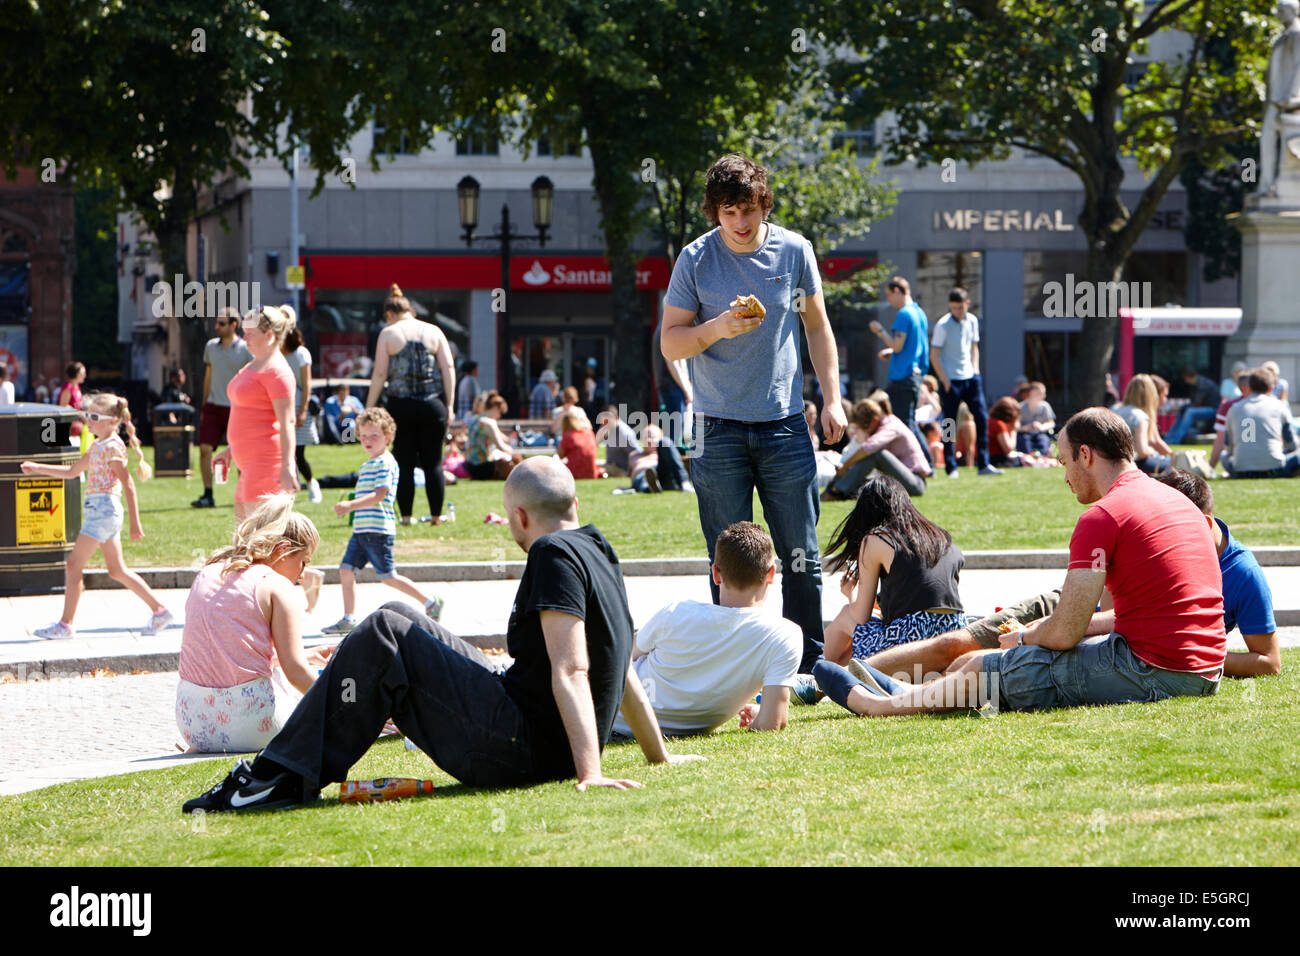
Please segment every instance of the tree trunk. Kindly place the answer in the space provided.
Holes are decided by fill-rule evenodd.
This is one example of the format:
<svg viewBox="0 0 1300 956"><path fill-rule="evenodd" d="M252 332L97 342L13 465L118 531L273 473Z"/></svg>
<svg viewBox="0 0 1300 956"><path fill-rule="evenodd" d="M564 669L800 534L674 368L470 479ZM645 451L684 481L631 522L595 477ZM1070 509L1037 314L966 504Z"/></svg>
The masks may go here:
<svg viewBox="0 0 1300 956"><path fill-rule="evenodd" d="M1074 411L1102 404L1105 393L1105 377L1110 368L1115 349L1119 324L1118 315L1102 307L1101 289L1107 288L1102 283L1119 283L1125 260L1116 257L1111 249L1094 245L1088 255L1086 279L1096 291L1094 315L1083 318L1080 348L1071 355L1071 374L1070 409Z"/></svg>

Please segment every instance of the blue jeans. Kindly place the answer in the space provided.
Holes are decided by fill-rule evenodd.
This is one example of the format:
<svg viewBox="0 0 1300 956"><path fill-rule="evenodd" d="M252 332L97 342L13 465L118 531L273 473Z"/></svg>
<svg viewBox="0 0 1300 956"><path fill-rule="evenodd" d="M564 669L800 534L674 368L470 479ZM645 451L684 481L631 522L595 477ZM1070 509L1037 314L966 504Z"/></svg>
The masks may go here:
<svg viewBox="0 0 1300 956"><path fill-rule="evenodd" d="M1055 651L1036 645L1019 646L986 655L981 663L984 675L997 674L1000 707L1009 710L1037 710L1086 705L1156 701L1175 696L1206 696L1218 692L1219 676L1211 678L1153 667L1135 656L1123 636L1113 633L1108 636L1091 638L1066 651Z"/></svg>
<svg viewBox="0 0 1300 956"><path fill-rule="evenodd" d="M667 412L676 415L679 420L685 414L686 403L683 391L675 382L670 381L661 385L660 392L660 400Z"/></svg>
<svg viewBox="0 0 1300 956"><path fill-rule="evenodd" d="M1028 432L1017 434L1017 450L1024 454L1029 454L1036 451L1045 456L1049 456L1052 437L1048 432Z"/></svg>
<svg viewBox="0 0 1300 956"><path fill-rule="evenodd" d="M749 423L696 415L694 437L695 445L691 476L696 490L701 525L711 563L719 534L734 522L753 520L753 493L756 488L781 569L783 616L799 625L804 633L804 651L800 672L809 672L822 651L821 569L816 528L820 512L814 450L801 412L775 422ZM710 575L710 585L715 605L720 597Z"/></svg>
<svg viewBox="0 0 1300 956"><path fill-rule="evenodd" d="M1166 442L1170 444L1183 443L1189 433L1198 434L1203 430L1204 426L1213 423L1217 409L1210 407L1189 405L1183 409L1177 422L1164 437Z"/></svg>
<svg viewBox="0 0 1300 956"><path fill-rule="evenodd" d="M933 468L934 463L927 439L916 421L915 416L922 376L919 372L907 379L889 380L886 385L885 390L890 400L892 413L908 426L916 438L929 465Z"/></svg>
<svg viewBox="0 0 1300 956"><path fill-rule="evenodd" d="M1300 471L1300 452L1293 452L1284 456L1282 464L1274 469L1263 471L1238 471L1229 455L1221 457L1220 462L1230 477L1247 479L1295 477Z"/></svg>
<svg viewBox="0 0 1300 956"><path fill-rule="evenodd" d="M987 430L987 408L980 375L976 374L972 378L961 380L950 380L950 388L939 387L943 418L952 420L953 426L942 429L945 436L954 435L958 410L961 403L965 402L973 417L976 430L976 454L978 467L983 468L989 465ZM946 472L951 474L957 470L955 441L944 439L944 458Z"/></svg>
<svg viewBox="0 0 1300 956"><path fill-rule="evenodd" d="M832 491L846 497L853 498L873 469L894 478L900 482L911 497L916 497L925 493L926 478L911 471L894 455L886 449L882 448L849 467L844 475L833 480L829 486Z"/></svg>

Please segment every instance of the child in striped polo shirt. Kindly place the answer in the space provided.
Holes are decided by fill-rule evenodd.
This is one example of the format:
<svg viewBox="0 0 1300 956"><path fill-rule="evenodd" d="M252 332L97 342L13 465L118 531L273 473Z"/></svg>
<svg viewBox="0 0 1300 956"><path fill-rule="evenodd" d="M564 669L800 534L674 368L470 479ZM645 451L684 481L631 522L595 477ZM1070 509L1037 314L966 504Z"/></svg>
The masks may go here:
<svg viewBox="0 0 1300 956"><path fill-rule="evenodd" d="M353 532L340 565L340 575L343 592L344 615L338 622L323 629L324 634L347 634L359 623L354 614L356 591L356 572L370 562L382 582L421 602L427 614L434 620L439 619L443 604L442 598L427 599L411 580L395 572L393 550L396 528L394 507L399 468L395 458L388 449L396 433L396 425L388 410L371 407L356 417L357 439L369 456L359 471L354 498L334 505L337 517L353 512Z"/></svg>

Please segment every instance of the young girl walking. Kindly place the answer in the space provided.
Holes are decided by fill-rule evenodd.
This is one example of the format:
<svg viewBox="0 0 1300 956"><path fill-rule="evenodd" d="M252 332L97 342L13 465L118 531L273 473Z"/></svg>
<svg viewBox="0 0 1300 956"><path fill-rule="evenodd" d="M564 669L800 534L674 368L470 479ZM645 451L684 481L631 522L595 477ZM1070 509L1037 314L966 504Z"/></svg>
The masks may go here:
<svg viewBox="0 0 1300 956"><path fill-rule="evenodd" d="M47 639L69 639L76 636L72 624L82 591L82 574L87 562L97 550L102 550L109 575L141 598L154 613L140 633L151 636L172 622L172 616L141 577L124 566L120 534L123 522L123 496L129 517L131 538L137 541L145 536L139 517L135 485L127 465L127 448L118 434L119 427L125 425L132 449L143 456L126 401L110 393L99 393L86 400L82 416L95 441L76 463L64 466L25 461L21 464L22 473L70 480L86 472L86 494L83 507L83 525L66 563L64 608L60 621L35 631L35 636ZM141 464L141 478L147 477L147 466Z"/></svg>

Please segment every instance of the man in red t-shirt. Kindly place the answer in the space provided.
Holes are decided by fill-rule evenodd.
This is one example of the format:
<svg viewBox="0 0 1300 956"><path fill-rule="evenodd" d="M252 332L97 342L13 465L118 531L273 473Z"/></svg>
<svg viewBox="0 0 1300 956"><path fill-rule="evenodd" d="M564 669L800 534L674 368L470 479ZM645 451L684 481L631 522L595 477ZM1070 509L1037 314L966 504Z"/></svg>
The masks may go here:
<svg viewBox="0 0 1300 956"><path fill-rule="evenodd" d="M1215 438L1209 458L1209 462L1212 468L1219 464L1226 445L1227 417L1229 409L1235 404L1250 394L1249 383L1250 369L1243 369L1238 375L1236 381L1241 394L1235 398L1225 398L1217 408L1213 427Z"/></svg>
<svg viewBox="0 0 1300 956"><path fill-rule="evenodd" d="M1055 612L1026 629L1001 636L1002 649L967 654L941 681L918 687L872 672L877 690L832 664L819 663L813 672L825 693L856 713L877 716L952 710L985 704L1018 711L1215 694L1222 674L1226 651L1220 578L1214 542L1204 518L1186 497L1142 473L1135 465L1131 431L1113 411L1092 407L1072 416L1058 436L1058 458L1065 467L1066 481L1080 502L1093 505L1078 520L1070 544L1069 567ZM1096 611L1104 589L1109 595L1105 610Z"/></svg>

